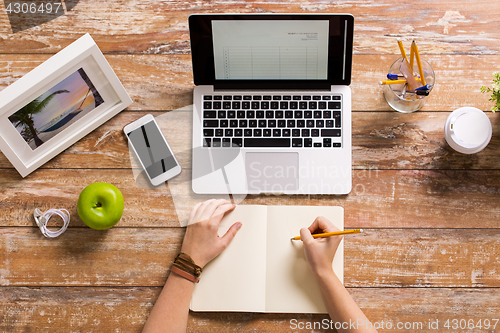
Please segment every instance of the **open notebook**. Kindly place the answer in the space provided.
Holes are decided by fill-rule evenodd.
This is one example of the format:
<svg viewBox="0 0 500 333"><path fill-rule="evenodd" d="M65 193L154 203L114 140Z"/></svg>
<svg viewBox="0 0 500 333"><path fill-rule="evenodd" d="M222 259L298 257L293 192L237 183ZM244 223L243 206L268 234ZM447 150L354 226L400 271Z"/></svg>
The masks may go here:
<svg viewBox="0 0 500 333"><path fill-rule="evenodd" d="M285 313L327 313L317 284L306 261L301 241L290 241L292 237L298 236L300 228L309 226L317 216L324 216L335 224L339 229L343 231L343 207L279 206L239 205L221 221L218 235L223 235L234 222L240 221L244 224L226 250L204 268L200 281L195 287L190 308L194 311L280 312ZM343 241L338 249L332 265L337 276L343 282Z"/></svg>

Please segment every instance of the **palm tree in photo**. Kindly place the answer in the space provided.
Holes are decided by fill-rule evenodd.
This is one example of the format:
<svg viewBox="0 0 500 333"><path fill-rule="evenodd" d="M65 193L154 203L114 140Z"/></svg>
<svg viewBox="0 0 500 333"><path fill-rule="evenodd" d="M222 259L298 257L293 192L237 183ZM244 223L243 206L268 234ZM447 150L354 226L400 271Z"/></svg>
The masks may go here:
<svg viewBox="0 0 500 333"><path fill-rule="evenodd" d="M36 147L37 147L44 143L38 136L38 130L34 126L33 115L37 114L43 111L55 95L63 93L69 93L69 90L58 90L48 96L42 100L38 97L9 117L9 119L15 127L22 127L25 134L23 136L28 143L30 141L25 138L33 139Z"/></svg>
<svg viewBox="0 0 500 333"><path fill-rule="evenodd" d="M84 68L81 68L77 70L84 81L88 86L94 97L95 107L99 106L100 104L104 103L104 100L96 89L92 82L83 69Z"/></svg>

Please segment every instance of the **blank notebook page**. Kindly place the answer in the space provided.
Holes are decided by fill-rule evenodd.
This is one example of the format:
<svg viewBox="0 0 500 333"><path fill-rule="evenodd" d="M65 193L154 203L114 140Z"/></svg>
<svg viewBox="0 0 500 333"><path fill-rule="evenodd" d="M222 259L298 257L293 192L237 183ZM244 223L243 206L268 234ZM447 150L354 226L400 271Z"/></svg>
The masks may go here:
<svg viewBox="0 0 500 333"><path fill-rule="evenodd" d="M267 241L266 300L266 312L307 313L327 313L318 286L305 257L302 241L290 241L292 237L299 236L300 229L309 226L317 216L324 216L334 223L338 229L343 230L343 207L268 206L268 213L268 222ZM340 243L332 264L334 271L341 281L343 281L343 243Z"/></svg>
<svg viewBox="0 0 500 333"><path fill-rule="evenodd" d="M214 260L205 266L200 277L200 282L196 284L191 303L191 310L196 311L238 311L263 312L265 308L265 269L266 247L266 219L267 211L266 206L249 206L241 205L227 215L220 224L218 235L222 237L230 226L236 222L243 222L242 226L228 247Z"/></svg>

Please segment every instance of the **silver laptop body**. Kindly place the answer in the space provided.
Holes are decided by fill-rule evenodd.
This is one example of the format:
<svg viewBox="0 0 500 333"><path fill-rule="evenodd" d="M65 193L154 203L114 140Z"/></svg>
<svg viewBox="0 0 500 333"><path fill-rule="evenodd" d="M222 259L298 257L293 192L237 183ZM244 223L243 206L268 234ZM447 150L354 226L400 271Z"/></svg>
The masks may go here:
<svg viewBox="0 0 500 333"><path fill-rule="evenodd" d="M257 194L261 193L288 194L348 194L352 188L351 129L351 92L349 87L351 75L353 16L340 14L229 14L209 15L193 15L189 18L195 87L194 92L192 190L199 194Z"/></svg>

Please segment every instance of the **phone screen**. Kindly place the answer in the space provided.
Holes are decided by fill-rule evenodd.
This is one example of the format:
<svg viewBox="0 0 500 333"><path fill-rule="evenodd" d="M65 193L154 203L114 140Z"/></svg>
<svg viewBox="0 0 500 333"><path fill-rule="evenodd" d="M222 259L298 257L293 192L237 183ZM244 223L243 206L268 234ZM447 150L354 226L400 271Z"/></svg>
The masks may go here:
<svg viewBox="0 0 500 333"><path fill-rule="evenodd" d="M132 131L127 134L129 138L145 168L148 175L152 179L164 173L177 166L176 160L175 160L171 151L167 145L158 127L154 121L151 121Z"/></svg>

